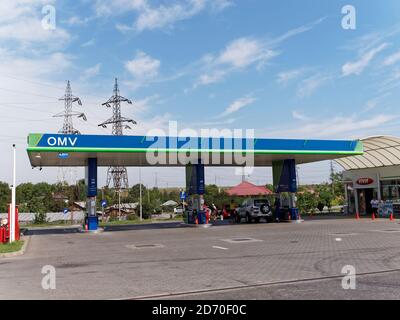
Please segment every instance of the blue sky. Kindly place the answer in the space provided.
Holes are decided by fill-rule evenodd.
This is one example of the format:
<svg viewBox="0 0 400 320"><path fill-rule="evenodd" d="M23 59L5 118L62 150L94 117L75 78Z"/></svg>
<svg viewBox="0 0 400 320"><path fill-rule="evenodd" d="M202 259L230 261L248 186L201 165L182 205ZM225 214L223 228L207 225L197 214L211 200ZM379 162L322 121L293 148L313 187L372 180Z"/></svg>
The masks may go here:
<svg viewBox="0 0 400 320"><path fill-rule="evenodd" d="M71 80L73 92L83 100L82 110L87 114L88 124L75 120L75 126L83 133L109 133L110 129L98 129L97 124L111 116L110 111L100 106L111 94L114 76L119 78L121 94L133 100L133 106L123 106L124 115L135 119L139 123L129 134L142 134L155 127L165 129L171 120L178 121L179 128L255 128L257 136L288 138L350 139L379 134L397 135L400 113L398 109L400 77L400 3L395 0L376 1L290 0L271 1L251 0L172 0L168 1L144 0L82 0L74 1L19 0L0 3L0 92L3 102L0 106L4 116L0 128L0 149L8 156L1 160L0 180L10 181L10 140L19 142L19 167L22 173L21 181L57 180L57 169L47 169L48 175L31 170L24 151L26 134L30 132L56 132L63 124L51 116L63 110L63 105L55 99L62 96L66 79ZM300 170L302 182L319 182L327 179L329 163L303 166ZM208 180L220 179L219 184L228 185L240 181L227 169L209 169ZM56 9L56 30L44 30L41 24L43 6L49 4ZM353 5L356 10L356 30L342 29L343 5ZM184 174L174 174L158 169L159 180L170 185L181 185ZM271 182L271 170L258 170L250 179L257 183ZM154 184L154 173L149 169L143 174L146 184ZM130 169L131 185L137 178L137 169Z"/></svg>

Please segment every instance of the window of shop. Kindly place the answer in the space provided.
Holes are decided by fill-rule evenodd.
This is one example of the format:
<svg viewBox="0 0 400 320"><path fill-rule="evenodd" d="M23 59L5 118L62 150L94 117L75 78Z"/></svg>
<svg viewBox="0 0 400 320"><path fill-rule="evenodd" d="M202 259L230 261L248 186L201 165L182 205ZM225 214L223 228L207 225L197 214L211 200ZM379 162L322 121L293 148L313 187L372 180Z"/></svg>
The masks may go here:
<svg viewBox="0 0 400 320"><path fill-rule="evenodd" d="M396 202L400 202L400 179L395 179L397 180L385 180L381 182L381 188L382 200L386 201L387 200L391 200Z"/></svg>

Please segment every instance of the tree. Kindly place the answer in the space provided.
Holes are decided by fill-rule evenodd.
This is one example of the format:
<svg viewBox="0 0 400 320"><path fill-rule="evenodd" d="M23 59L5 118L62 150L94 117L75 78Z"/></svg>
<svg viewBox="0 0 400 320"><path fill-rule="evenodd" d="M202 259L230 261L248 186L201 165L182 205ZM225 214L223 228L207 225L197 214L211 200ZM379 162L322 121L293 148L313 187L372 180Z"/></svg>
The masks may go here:
<svg viewBox="0 0 400 320"><path fill-rule="evenodd" d="M330 177L332 186L332 190L334 194L334 198L338 204L342 204L344 203L345 195L343 179L343 172L333 172Z"/></svg>
<svg viewBox="0 0 400 320"><path fill-rule="evenodd" d="M334 198L333 194L328 190L324 189L320 191L319 195L319 199L320 201L323 205L328 207L328 211L330 212L332 206L332 202Z"/></svg>
<svg viewBox="0 0 400 320"><path fill-rule="evenodd" d="M0 212L7 212L8 204L10 203L11 199L11 192L10 188L8 184L3 182L0 182Z"/></svg>
<svg viewBox="0 0 400 320"><path fill-rule="evenodd" d="M308 191L307 191L298 195L298 199L297 204L299 209L301 213L315 213L315 209L318 205L318 199L315 193L312 193Z"/></svg>
<svg viewBox="0 0 400 320"><path fill-rule="evenodd" d="M128 197L129 201L134 202L139 202L140 196L140 184L136 184L129 189ZM147 188L142 184L142 196L143 198L147 190Z"/></svg>

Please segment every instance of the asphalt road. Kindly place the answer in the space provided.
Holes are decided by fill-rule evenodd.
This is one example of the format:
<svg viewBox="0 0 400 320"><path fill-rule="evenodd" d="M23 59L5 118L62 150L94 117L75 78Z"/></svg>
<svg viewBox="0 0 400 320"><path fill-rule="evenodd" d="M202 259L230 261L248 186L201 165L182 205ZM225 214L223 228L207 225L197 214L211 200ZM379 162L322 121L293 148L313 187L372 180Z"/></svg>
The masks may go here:
<svg viewBox="0 0 400 320"><path fill-rule="evenodd" d="M178 223L131 227L127 226L111 228L100 234L82 234L73 229L42 230L32 233L25 255L19 257L0 258L0 299L162 299L400 299L400 221L377 220L329 219L325 220L308 220L304 223L256 224L227 225L202 228L183 227ZM356 290L343 290L342 285L342 268L346 265L353 265L356 271ZM42 288L42 268L46 265L54 266L56 271L56 290L46 290Z"/></svg>

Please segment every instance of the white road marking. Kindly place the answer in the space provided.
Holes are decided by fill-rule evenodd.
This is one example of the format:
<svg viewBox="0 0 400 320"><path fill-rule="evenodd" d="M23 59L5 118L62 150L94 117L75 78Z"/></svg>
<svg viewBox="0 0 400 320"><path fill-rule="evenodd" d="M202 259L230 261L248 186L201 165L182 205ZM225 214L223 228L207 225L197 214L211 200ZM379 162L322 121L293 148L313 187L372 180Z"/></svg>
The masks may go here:
<svg viewBox="0 0 400 320"><path fill-rule="evenodd" d="M337 238L335 239L337 242L341 242L342 240L342 238Z"/></svg>
<svg viewBox="0 0 400 320"><path fill-rule="evenodd" d="M217 246L213 246L214 249L228 250L230 250L228 248Z"/></svg>

